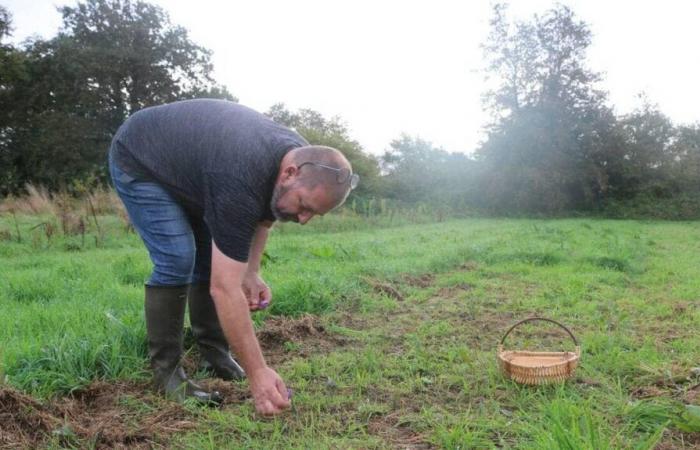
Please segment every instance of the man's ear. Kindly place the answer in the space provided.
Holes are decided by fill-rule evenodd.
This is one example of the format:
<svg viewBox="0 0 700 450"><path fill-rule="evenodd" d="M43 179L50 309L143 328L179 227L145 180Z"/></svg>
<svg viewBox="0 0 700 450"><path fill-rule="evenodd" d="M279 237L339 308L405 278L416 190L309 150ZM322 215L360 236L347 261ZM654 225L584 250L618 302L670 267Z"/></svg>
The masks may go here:
<svg viewBox="0 0 700 450"><path fill-rule="evenodd" d="M296 177L297 176L299 171L298 166L294 165L295 164L291 164L285 167L284 167L282 172L281 179L282 182L286 182Z"/></svg>

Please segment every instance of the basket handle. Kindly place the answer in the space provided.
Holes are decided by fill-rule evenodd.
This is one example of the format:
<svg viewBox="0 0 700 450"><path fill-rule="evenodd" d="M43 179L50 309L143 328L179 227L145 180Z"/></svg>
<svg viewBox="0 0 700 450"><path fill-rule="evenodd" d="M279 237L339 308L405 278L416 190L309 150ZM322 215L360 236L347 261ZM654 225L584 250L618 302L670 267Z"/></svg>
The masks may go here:
<svg viewBox="0 0 700 450"><path fill-rule="evenodd" d="M572 339L577 347L579 346L578 342L576 338L573 334L567 327L560 323L554 320L546 318L540 317L531 317L520 321L516 323L508 330L500 341L500 345L503 346L506 338L516 327L524 323L537 320L541 321L545 321L553 323L565 330Z"/></svg>

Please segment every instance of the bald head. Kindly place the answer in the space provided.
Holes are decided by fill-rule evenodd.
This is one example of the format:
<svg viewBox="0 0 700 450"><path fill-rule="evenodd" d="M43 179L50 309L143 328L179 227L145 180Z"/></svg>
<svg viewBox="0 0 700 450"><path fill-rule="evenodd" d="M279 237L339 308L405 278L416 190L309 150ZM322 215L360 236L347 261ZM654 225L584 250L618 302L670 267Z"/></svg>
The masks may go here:
<svg viewBox="0 0 700 450"><path fill-rule="evenodd" d="M306 146L293 149L288 154L291 162L298 167L300 167L300 172L298 180L301 185L313 190L319 186L323 186L324 190L335 200L334 203L338 206L344 202L350 191L350 181L339 183L339 172L317 165L319 164L338 169L344 169L352 173L352 166L341 152L331 147L323 146Z"/></svg>
<svg viewBox="0 0 700 450"><path fill-rule="evenodd" d="M350 164L342 153L338 150L332 147L316 145L310 145L293 149L287 154L291 157L292 161L298 165L304 162L311 161L333 165L331 164L342 165L342 167L351 168Z"/></svg>
<svg viewBox="0 0 700 450"><path fill-rule="evenodd" d="M306 146L293 149L286 154L281 161L278 178L274 189L271 204L272 212L278 220L290 220L304 224L314 216L323 214L341 205L347 197L353 186L352 171L351 165L341 152L331 147L319 146Z"/></svg>

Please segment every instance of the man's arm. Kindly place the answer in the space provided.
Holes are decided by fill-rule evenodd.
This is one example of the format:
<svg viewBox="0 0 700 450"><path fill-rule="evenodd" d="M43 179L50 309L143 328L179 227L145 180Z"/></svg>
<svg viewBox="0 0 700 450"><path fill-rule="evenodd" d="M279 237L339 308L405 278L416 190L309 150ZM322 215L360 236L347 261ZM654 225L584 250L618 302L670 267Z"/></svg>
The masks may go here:
<svg viewBox="0 0 700 450"><path fill-rule="evenodd" d="M257 227L254 235L250 250L248 265L248 271L250 272L259 273L262 257L265 247L270 229L272 225L272 222L261 222Z"/></svg>
<svg viewBox="0 0 700 450"><path fill-rule="evenodd" d="M254 331L247 301L241 287L242 280L247 269L247 264L236 261L223 254L212 241L212 262L210 291L213 298L220 323L228 342L235 352L247 374L258 412L265 414L277 414L290 405L284 383L274 370L267 367Z"/></svg>
<svg viewBox="0 0 700 450"><path fill-rule="evenodd" d="M257 227L251 244L248 265L242 283L244 293L248 300L249 308L253 311L267 307L271 300L272 295L270 290L260 275L260 269L262 257L268 237L269 229L272 225L272 222L262 222Z"/></svg>

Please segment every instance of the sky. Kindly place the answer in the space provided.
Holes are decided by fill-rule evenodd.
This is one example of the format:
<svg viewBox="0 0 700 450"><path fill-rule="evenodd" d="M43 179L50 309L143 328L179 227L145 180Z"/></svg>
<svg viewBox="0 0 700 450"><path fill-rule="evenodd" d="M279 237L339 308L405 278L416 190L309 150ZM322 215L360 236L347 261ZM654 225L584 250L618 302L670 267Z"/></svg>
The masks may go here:
<svg viewBox="0 0 700 450"><path fill-rule="evenodd" d="M449 151L472 153L484 138L482 130L489 117L480 103L485 87L481 46L487 35L491 9L490 1L297 0L293 1L277 0L150 0L168 12L172 22L187 28L193 41L213 51L214 78L226 86L243 104L264 112L274 103L283 102L291 109L311 108L329 117L339 115L348 126L351 134L369 153L380 154L402 133L418 136ZM609 103L619 115L630 112L640 104L638 95L642 92L676 123L700 122L700 25L700 2L693 0L563 0L591 29L594 39L588 53L589 67L605 75L601 87L609 92ZM55 7L76 2L72 0L0 0L13 13L14 43L33 35L51 38L62 23ZM553 0L512 0L510 16L523 20L554 6Z"/></svg>

